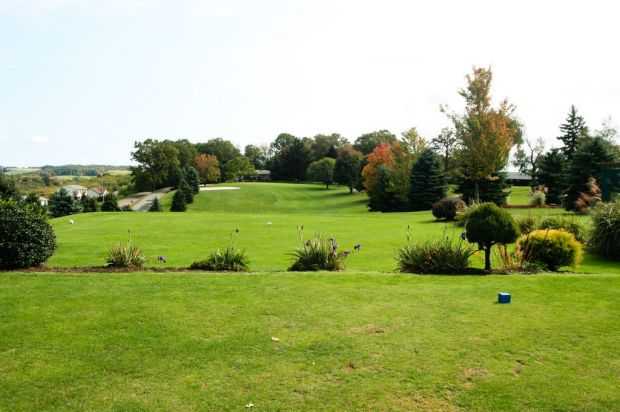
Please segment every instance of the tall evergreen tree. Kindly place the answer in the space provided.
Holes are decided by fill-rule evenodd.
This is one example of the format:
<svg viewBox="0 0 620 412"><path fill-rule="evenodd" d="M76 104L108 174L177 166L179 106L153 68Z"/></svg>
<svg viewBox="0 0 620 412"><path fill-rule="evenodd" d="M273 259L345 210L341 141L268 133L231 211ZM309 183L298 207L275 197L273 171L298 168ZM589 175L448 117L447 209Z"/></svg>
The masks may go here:
<svg viewBox="0 0 620 412"><path fill-rule="evenodd" d="M73 196L72 196L63 188L54 193L49 199L48 206L50 213L53 217L59 217L68 215L72 214L76 212Z"/></svg>
<svg viewBox="0 0 620 412"><path fill-rule="evenodd" d="M159 212L163 209L161 209L161 205L158 197L155 197L152 202L150 207L148 211L151 212Z"/></svg>
<svg viewBox="0 0 620 412"><path fill-rule="evenodd" d="M185 179L182 179L179 183L177 187L177 191L182 193L184 195L186 204L190 204L193 203L194 192L188 183Z"/></svg>
<svg viewBox="0 0 620 412"><path fill-rule="evenodd" d="M537 162L537 169L534 177L537 183L546 187L546 203L558 205L562 203L562 197L566 188L566 174L567 162L562 152L558 149L553 149L539 158Z"/></svg>
<svg viewBox="0 0 620 412"><path fill-rule="evenodd" d="M388 211L392 203L389 187L390 187L390 170L384 165L377 166L376 181L373 190L368 192L369 200L368 208L372 211Z"/></svg>
<svg viewBox="0 0 620 412"><path fill-rule="evenodd" d="M104 212L114 212L119 211L121 210L119 206L118 205L118 201L116 196L112 193L110 193L104 197L104 199L101 205L101 211Z"/></svg>
<svg viewBox="0 0 620 412"><path fill-rule="evenodd" d="M172 212L182 212L186 211L186 200L185 194L180 190L178 190L174 193L170 210Z"/></svg>
<svg viewBox="0 0 620 412"><path fill-rule="evenodd" d="M564 206L566 210L575 210L575 202L581 193L589 190L587 185L590 178L595 178L597 182L601 183L601 176L606 163L614 161L615 157L613 148L611 144L602 138L598 137L596 138L588 138L581 142L573 156L568 175L568 187L564 201Z"/></svg>
<svg viewBox="0 0 620 412"><path fill-rule="evenodd" d="M92 198L84 195L80 200L81 205L82 209L82 212L88 213L89 212L96 212L97 210L97 203L95 198Z"/></svg>
<svg viewBox="0 0 620 412"><path fill-rule="evenodd" d="M474 179L461 175L457 177L457 185L456 192L462 194L462 199L468 204L475 202L482 202L480 203L491 202L499 206L506 204L506 199L510 192L506 189L510 186L506 182L506 178L504 172L500 172L492 175L488 178L478 182L478 186L476 187ZM478 192L478 196L476 196L476 188Z"/></svg>
<svg viewBox="0 0 620 412"><path fill-rule="evenodd" d="M445 197L447 188L445 176L442 170L441 162L438 156L430 149L426 149L421 154L419 158L412 167L411 174L411 181L409 199L412 210L429 210L435 202Z"/></svg>
<svg viewBox="0 0 620 412"><path fill-rule="evenodd" d="M563 153L569 162L572 161L573 156L582 140L588 137L588 130L584 118L578 114L577 110L574 105L572 105L568 116L565 123L560 126L560 130L563 134L557 138L563 142L563 147L562 149Z"/></svg>
<svg viewBox="0 0 620 412"><path fill-rule="evenodd" d="M189 166L184 169L184 175L185 179L189 185L192 190L194 194L198 194L200 189L200 178L197 170L193 166Z"/></svg>

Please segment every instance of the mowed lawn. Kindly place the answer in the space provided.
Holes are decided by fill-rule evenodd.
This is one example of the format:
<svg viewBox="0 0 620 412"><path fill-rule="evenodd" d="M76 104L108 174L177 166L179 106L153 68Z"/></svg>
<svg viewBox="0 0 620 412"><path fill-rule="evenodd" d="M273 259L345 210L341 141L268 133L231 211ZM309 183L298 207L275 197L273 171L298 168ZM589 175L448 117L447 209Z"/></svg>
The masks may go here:
<svg viewBox="0 0 620 412"><path fill-rule="evenodd" d="M104 264L107 250L120 241L126 241L130 233L135 243L143 249L148 258L147 266L186 267L196 260L204 259L210 251L229 244L232 231L239 230L234 242L246 251L251 261L251 269L258 271L284 271L291 265L291 253L299 244L298 227L303 225L305 238L318 233L336 237L342 249L351 250L355 244L362 244L361 252L353 254L347 261L347 270L364 271L393 271L396 266L394 259L396 251L406 241L406 232L409 225L414 240L419 241L445 236L458 237L463 230L450 223L435 222L430 211L409 213L371 213L367 211L365 194L350 195L346 189L337 187L326 190L320 185L264 183L237 184L241 190L200 192L186 213L105 213L83 214L52 220L58 238L59 248L48 264L52 266L100 266ZM589 257L579 270L585 272L613 271L618 268ZM526 210L516 209L511 211L516 215L563 215L562 209ZM166 256L167 264L158 264L156 258L161 255ZM170 194L162 202L167 209L170 201ZM474 257L474 264L478 264L480 257Z"/></svg>
<svg viewBox="0 0 620 412"><path fill-rule="evenodd" d="M367 213L364 195L349 195L342 187L325 190L320 185L240 184L240 191L202 192L187 213L105 213L83 214L52 220L60 245L49 266L102 266L108 247L130 235L149 257L148 266L157 266L156 256L165 255L169 261L161 267L183 267L230 241L231 232L239 228L237 244L249 252L253 274L165 273L88 274L0 273L0 411L240 411L244 410L269 411L522 411L526 410L597 411L617 410L620 403L620 265L588 256L578 273L474 276L422 276L393 274L395 249L404 243L408 224L416 240L458 235L462 232L452 224L436 223L429 212L387 214ZM290 253L298 244L297 227L303 224L306 237L318 232L336 236L343 249L361 243L362 251L349 259L346 273L289 273ZM514 210L514 215L564 214L561 210ZM507 306L495 303L498 291L511 292L514 301Z"/></svg>
<svg viewBox="0 0 620 412"><path fill-rule="evenodd" d="M0 278L0 411L88 410L107 411L243 411L251 403L256 411L412 411L416 410L513 411L535 410L590 411L618 410L620 403L620 276L612 275L465 276L461 277L415 276L355 272L338 274L113 274L63 275L3 274ZM508 306L495 304L497 291L511 291L514 301Z"/></svg>

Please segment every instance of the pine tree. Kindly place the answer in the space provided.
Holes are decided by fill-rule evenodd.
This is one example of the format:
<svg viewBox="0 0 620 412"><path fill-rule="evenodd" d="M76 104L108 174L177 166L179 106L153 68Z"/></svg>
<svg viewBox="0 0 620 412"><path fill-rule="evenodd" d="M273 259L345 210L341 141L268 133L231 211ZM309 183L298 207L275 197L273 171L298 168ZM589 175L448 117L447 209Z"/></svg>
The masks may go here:
<svg viewBox="0 0 620 412"><path fill-rule="evenodd" d="M506 199L510 192L506 190L509 186L506 182L505 174L501 172L492 175L490 178L480 180L476 182L471 178L462 175L457 178L458 184L455 192L462 194L462 199L468 204L470 204L477 201L476 192L476 184L477 182L478 196L478 201L482 203L491 202L499 206L506 204Z"/></svg>
<svg viewBox="0 0 620 412"><path fill-rule="evenodd" d="M155 197L149 209L149 212L159 212L162 210L161 207L158 197Z"/></svg>
<svg viewBox="0 0 620 412"><path fill-rule="evenodd" d="M185 204L189 204L193 203L193 199L194 193L192 189L186 180L182 179L179 183L177 190L183 194L185 198Z"/></svg>
<svg viewBox="0 0 620 412"><path fill-rule="evenodd" d="M184 173L185 179L192 190L194 194L198 194L200 189L200 179L199 175L197 171L194 167L188 166L184 171Z"/></svg>
<svg viewBox="0 0 620 412"><path fill-rule="evenodd" d="M104 197L104 199L101 205L101 211L104 212L113 212L120 211L120 210L116 196L112 193L110 193Z"/></svg>
<svg viewBox="0 0 620 412"><path fill-rule="evenodd" d="M411 208L416 211L421 210L430 210L433 204L446 196L446 181L445 176L442 171L442 166L439 158L431 149L426 149L421 154L419 158L413 166L411 172L411 182L409 198Z"/></svg>
<svg viewBox="0 0 620 412"><path fill-rule="evenodd" d="M558 205L562 203L562 197L566 189L566 175L567 162L562 152L558 149L554 149L539 158L537 163L538 168L535 177L536 182L546 188L546 203Z"/></svg>
<svg viewBox="0 0 620 412"><path fill-rule="evenodd" d="M605 163L615 160L615 155L614 150L611 144L598 136L597 138L588 138L581 143L574 155L568 171L568 187L564 201L564 206L566 210L575 210L575 203L582 192L586 193L589 189L588 184L589 179L593 178L600 183Z"/></svg>
<svg viewBox="0 0 620 412"><path fill-rule="evenodd" d="M573 156L578 148L579 144L583 139L588 137L588 130L584 118L579 115L574 105L572 105L568 116L565 123L560 126L560 129L563 134L557 138L562 141L564 145L562 150L568 161L572 161Z"/></svg>
<svg viewBox="0 0 620 412"><path fill-rule="evenodd" d="M59 217L68 215L72 214L76 212L76 210L73 197L63 188L52 195L49 200L48 206L50 213L53 217Z"/></svg>
<svg viewBox="0 0 620 412"><path fill-rule="evenodd" d="M402 205L398 198L392 179L393 178L392 173L385 165L380 165L377 169L377 179L374 189L369 194L369 209L372 211L388 212L393 211L402 210Z"/></svg>
<svg viewBox="0 0 620 412"><path fill-rule="evenodd" d="M96 212L97 210L97 204L95 199L84 195L80 200L80 201L82 208L82 212L88 213L89 212Z"/></svg>
<svg viewBox="0 0 620 412"><path fill-rule="evenodd" d="M173 197L171 206L170 211L175 212L182 212L186 211L186 198L184 193L179 190L177 190L174 195Z"/></svg>

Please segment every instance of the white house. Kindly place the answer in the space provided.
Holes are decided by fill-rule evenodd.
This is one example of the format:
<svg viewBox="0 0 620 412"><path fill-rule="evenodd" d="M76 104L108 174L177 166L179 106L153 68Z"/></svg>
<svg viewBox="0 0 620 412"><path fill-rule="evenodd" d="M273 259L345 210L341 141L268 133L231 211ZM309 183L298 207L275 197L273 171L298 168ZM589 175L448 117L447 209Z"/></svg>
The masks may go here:
<svg viewBox="0 0 620 412"><path fill-rule="evenodd" d="M108 191L105 188L101 187L97 187L95 188L89 188L86 192L86 196L89 198L99 199L104 197L108 195Z"/></svg>
<svg viewBox="0 0 620 412"><path fill-rule="evenodd" d="M88 189L86 187L79 185L66 185L61 188L61 189L65 189L68 193L76 199L80 200L82 196L86 195Z"/></svg>

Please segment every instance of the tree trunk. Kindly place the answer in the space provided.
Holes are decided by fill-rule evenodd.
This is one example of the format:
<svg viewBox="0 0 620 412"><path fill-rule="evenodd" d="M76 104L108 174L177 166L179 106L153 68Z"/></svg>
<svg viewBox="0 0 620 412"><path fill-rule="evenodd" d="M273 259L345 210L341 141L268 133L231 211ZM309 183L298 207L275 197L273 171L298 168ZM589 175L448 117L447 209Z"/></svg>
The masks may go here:
<svg viewBox="0 0 620 412"><path fill-rule="evenodd" d="M484 248L485 256L485 271L490 271L491 269L491 246L487 246Z"/></svg>
<svg viewBox="0 0 620 412"><path fill-rule="evenodd" d="M477 179L474 183L474 195L475 201L478 205L480 202L479 184L480 183L478 183Z"/></svg>
<svg viewBox="0 0 620 412"><path fill-rule="evenodd" d="M349 186L350 194L353 194L353 186L351 185Z"/></svg>

